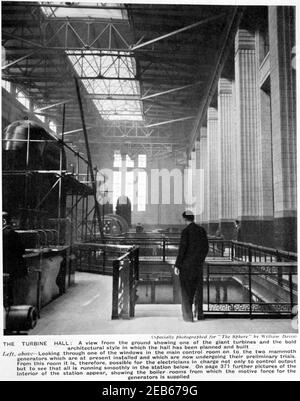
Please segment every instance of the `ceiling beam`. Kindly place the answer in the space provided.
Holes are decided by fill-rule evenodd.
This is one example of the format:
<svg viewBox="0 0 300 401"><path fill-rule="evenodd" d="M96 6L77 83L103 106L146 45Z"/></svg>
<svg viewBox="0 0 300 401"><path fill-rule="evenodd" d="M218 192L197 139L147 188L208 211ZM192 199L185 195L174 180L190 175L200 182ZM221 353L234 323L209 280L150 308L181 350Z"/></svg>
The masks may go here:
<svg viewBox="0 0 300 401"><path fill-rule="evenodd" d="M37 109L35 112L38 112L46 110L60 105L68 103L73 101L73 99L69 99L69 100L60 101L60 102L50 105Z"/></svg>
<svg viewBox="0 0 300 401"><path fill-rule="evenodd" d="M77 129L61 133L57 134L61 136L63 135L67 135L72 134L83 131L83 128L79 128L81 129ZM86 127L87 130L91 129L91 127Z"/></svg>
<svg viewBox="0 0 300 401"><path fill-rule="evenodd" d="M152 138L151 137L139 138L131 137L133 138L123 137L114 137L112 136L108 138L104 138L103 136L99 136L96 141L96 139L94 138L90 138L89 143L93 145L101 145L105 144L109 145L114 144L119 144L121 143L125 145L129 144L134 145L150 144L157 145L164 145L185 146L187 142L178 141L174 140L173 142L172 140L166 141L166 139ZM85 142L82 140L80 140L75 143L83 144Z"/></svg>
<svg viewBox="0 0 300 401"><path fill-rule="evenodd" d="M199 81L192 84L187 85L175 88L160 92L145 96L142 96L141 100L144 100L149 99L155 97L161 96L167 94L179 91L195 86L196 86L203 82L201 81Z"/></svg>
<svg viewBox="0 0 300 401"><path fill-rule="evenodd" d="M147 125L145 125L145 128L148 128L162 125L169 124L173 123L188 120L193 119L197 116L186 116L188 117L184 117L176 119L169 120Z"/></svg>
<svg viewBox="0 0 300 401"><path fill-rule="evenodd" d="M4 70L26 59L39 52L40 50L40 48L37 49L21 57L20 58L13 61L9 63L8 63L1 67L2 70Z"/></svg>
<svg viewBox="0 0 300 401"><path fill-rule="evenodd" d="M87 98L95 100L120 100L135 101L139 101L141 100L141 96L137 94L114 94L96 93L92 93L94 94L89 94L85 95L85 98Z"/></svg>
<svg viewBox="0 0 300 401"><path fill-rule="evenodd" d="M48 72L47 75L38 75L32 74L28 76L22 74L18 74L8 73L2 77L5 79L20 81L27 81L46 82L51 81L50 82L66 82L66 79L70 79L70 74L66 70L65 76L57 74L52 74ZM82 76L75 77L80 80L109 80L132 81L138 81L137 77L129 78L112 77ZM76 76L75 71L73 76Z"/></svg>
<svg viewBox="0 0 300 401"><path fill-rule="evenodd" d="M59 8L80 9L105 9L122 10L126 11L126 8L123 6L111 6L113 5L104 6L92 5L89 3L85 5L71 4L69 5L65 3L39 2L40 3L33 2L35 3L30 3L28 4L36 7L55 8Z"/></svg>
<svg viewBox="0 0 300 401"><path fill-rule="evenodd" d="M140 44L132 46L130 50L136 50L164 39L175 35L180 33L194 28L198 26L212 21L220 18L224 16L224 13L208 18L205 19L179 29L171 32L169 33L156 38Z"/></svg>
<svg viewBox="0 0 300 401"><path fill-rule="evenodd" d="M215 68L212 72L208 86L206 89L206 95L203 100L201 104L200 109L195 119L194 126L191 133L190 137L190 141L187 148L188 154L192 152L193 147L199 132L199 129L205 117L207 109L209 106L212 100L216 90L219 77L220 77L228 55L230 50L230 46L234 38L236 32L242 19L245 7L241 7L235 6L228 20L222 36L223 40L220 49L218 59L215 65Z"/></svg>

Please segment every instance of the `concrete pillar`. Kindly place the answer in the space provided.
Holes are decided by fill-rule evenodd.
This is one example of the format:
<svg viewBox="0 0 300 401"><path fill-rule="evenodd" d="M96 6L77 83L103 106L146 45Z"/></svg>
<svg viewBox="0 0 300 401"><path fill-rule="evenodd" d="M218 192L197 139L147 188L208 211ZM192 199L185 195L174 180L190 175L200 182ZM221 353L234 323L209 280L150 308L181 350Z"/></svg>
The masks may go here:
<svg viewBox="0 0 300 401"><path fill-rule="evenodd" d="M261 182L259 196L260 208L259 212L260 222L260 244L269 247L274 247L273 217L274 213L273 202L273 171L272 148L272 135L271 112L271 103L269 63L268 42L266 32L269 26L267 25L259 28L256 33L256 50L257 68L259 72L258 105L260 118L258 120L258 140L260 152L259 154L260 158L259 163L261 167L259 170Z"/></svg>
<svg viewBox="0 0 300 401"><path fill-rule="evenodd" d="M273 171L272 148L272 138L271 115L271 101L270 94L261 88L259 90L259 96L260 118L258 130L259 137L260 159L260 182L261 182L259 194L260 210L260 244L265 246L272 247L274 246L273 214L274 214L273 202L274 198L273 183Z"/></svg>
<svg viewBox="0 0 300 401"><path fill-rule="evenodd" d="M274 224L275 246L279 248L295 251L297 243L296 235L297 231L296 212L296 92L296 80L295 71L292 67L292 49L295 44L295 31L294 12L293 7L275 7L271 6L269 10L270 61L271 93L272 127L272 137L274 176Z"/></svg>
<svg viewBox="0 0 300 401"><path fill-rule="evenodd" d="M198 137L195 143L195 159L193 164L192 162L193 174L193 189L194 195L197 199L196 200L196 204L194 210L196 223L202 224L203 217L202 213L201 200L202 202L201 191L201 187L200 189L201 182L196 182L199 178L199 174L196 173L200 171L200 154L201 156L200 147L200 141L199 137ZM198 183L198 187L197 189L197 185Z"/></svg>
<svg viewBox="0 0 300 401"><path fill-rule="evenodd" d="M234 134L235 126L234 120L235 116L234 111L234 87L232 81L221 77L218 84L218 127L219 135L218 158L218 193L219 191L218 204L220 229L226 240L227 239L232 239L234 235L234 226L233 222L236 217L235 200L237 195L236 192L236 179L235 175L236 171Z"/></svg>
<svg viewBox="0 0 300 401"><path fill-rule="evenodd" d="M201 195L203 203L203 209L201 219L202 226L208 231L208 168L207 145L207 127L201 127L200 132L200 169L201 191Z"/></svg>
<svg viewBox="0 0 300 401"><path fill-rule="evenodd" d="M255 45L255 34L241 28L237 33L235 41L235 68L236 90L237 123L238 143L237 143L239 158L237 171L241 172L237 180L238 184L237 190L240 200L238 210L238 220L241 220L241 240L247 242L260 243L260 200L261 186L260 171L261 165L259 136L258 89L257 63Z"/></svg>
<svg viewBox="0 0 300 401"><path fill-rule="evenodd" d="M208 163L208 189L209 193L208 198L208 210L209 232L211 235L215 234L218 228L219 222L219 217L218 200L219 196L218 191L218 167L219 163L218 158L218 152L217 152L219 140L218 139L218 112L216 108L210 107L207 113L207 131Z"/></svg>

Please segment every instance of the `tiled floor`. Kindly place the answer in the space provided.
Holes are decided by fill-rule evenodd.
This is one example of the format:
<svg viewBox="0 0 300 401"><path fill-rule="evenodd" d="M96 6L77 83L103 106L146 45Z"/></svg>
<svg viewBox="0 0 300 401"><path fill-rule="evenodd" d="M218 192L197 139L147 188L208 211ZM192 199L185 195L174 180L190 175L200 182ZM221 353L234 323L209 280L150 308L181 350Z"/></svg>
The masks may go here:
<svg viewBox="0 0 300 401"><path fill-rule="evenodd" d="M76 273L76 285L70 288L65 294L42 309L41 318L35 328L29 332L29 335L88 334L214 334L221 333L225 334L244 333L294 333L290 319L231 319L209 318L199 322L187 323L181 319L180 305L137 305L135 318L131 320L111 320L111 306L112 302L111 295L112 281L111 277L84 273Z"/></svg>

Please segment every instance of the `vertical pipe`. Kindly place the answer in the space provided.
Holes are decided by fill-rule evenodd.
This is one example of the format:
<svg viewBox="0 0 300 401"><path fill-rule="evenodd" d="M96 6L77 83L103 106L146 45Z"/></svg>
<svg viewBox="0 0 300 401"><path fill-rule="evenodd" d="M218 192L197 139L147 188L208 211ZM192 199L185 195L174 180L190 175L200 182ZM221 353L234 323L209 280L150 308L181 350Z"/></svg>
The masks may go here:
<svg viewBox="0 0 300 401"><path fill-rule="evenodd" d="M85 213L86 217L85 232L85 240L87 240L88 230L88 206L89 208L88 201L89 198L87 194L86 199L86 211Z"/></svg>
<svg viewBox="0 0 300 401"><path fill-rule="evenodd" d="M37 294L36 294L37 314L38 318L40 318L41 302L41 274L42 274L41 270L38 270L37 273L38 278L37 281Z"/></svg>
<svg viewBox="0 0 300 401"><path fill-rule="evenodd" d="M63 153L64 149L63 146L64 140L65 120L65 104L63 104L63 108L62 129L62 135L60 143L60 172L58 200L58 226L57 224L58 230L58 244L60 244L61 236L61 217L62 197L62 179L63 159Z"/></svg>
<svg viewBox="0 0 300 401"><path fill-rule="evenodd" d="M119 319L118 308L119 288L119 270L120 264L118 260L114 260L113 263L113 285L112 304L112 320Z"/></svg>
<svg viewBox="0 0 300 401"><path fill-rule="evenodd" d="M249 287L249 311L250 319L252 319L252 282L251 267L251 263L249 263L248 266L248 271Z"/></svg>
<svg viewBox="0 0 300 401"><path fill-rule="evenodd" d="M291 313L292 311L294 306L293 293L293 287L292 274L293 273L289 272L289 283L290 297Z"/></svg>
<svg viewBox="0 0 300 401"><path fill-rule="evenodd" d="M74 194L72 189L71 196L71 204L70 225L70 245L72 249L73 244L74 232L73 234L74 226Z"/></svg>
<svg viewBox="0 0 300 401"><path fill-rule="evenodd" d="M203 320L204 317L203 312L203 285L204 283L203 276L204 262L203 264L200 273L200 275L197 294L198 303L197 318L199 320Z"/></svg>
<svg viewBox="0 0 300 401"><path fill-rule="evenodd" d="M129 284L130 310L129 317L134 317L134 312L135 294L135 270L134 266L135 262L134 255L134 250L132 250L130 251L129 262Z"/></svg>
<svg viewBox="0 0 300 401"><path fill-rule="evenodd" d="M102 265L103 269L103 274L105 274L106 264L106 250L104 246L103 250L103 254L102 252L103 257L103 261L102 261L103 263L103 267Z"/></svg>
<svg viewBox="0 0 300 401"><path fill-rule="evenodd" d="M84 224L85 224L84 220L85 204L86 198L83 194L81 208L81 237L83 241L84 239Z"/></svg>
<svg viewBox="0 0 300 401"><path fill-rule="evenodd" d="M77 180L80 181L80 174L79 176L80 172L80 168L79 164L80 162L79 153L76 153L77 158L76 173Z"/></svg>
<svg viewBox="0 0 300 401"><path fill-rule="evenodd" d="M85 198L85 209L84 226L84 236L85 240L87 240L87 236L88 218L88 193ZM89 166L87 165L86 177L86 181L89 181Z"/></svg>
<svg viewBox="0 0 300 401"><path fill-rule="evenodd" d="M249 246L248 249L248 262L250 262L251 264L252 260L252 253L251 246Z"/></svg>
<svg viewBox="0 0 300 401"><path fill-rule="evenodd" d="M278 285L282 287L283 285L283 278L282 269L280 266L278 269ZM276 252L276 262L281 262L282 260L282 259L277 249Z"/></svg>
<svg viewBox="0 0 300 401"><path fill-rule="evenodd" d="M84 116L82 103L80 94L80 90L77 78L75 76L75 82L78 99L81 118L86 148L91 177L93 192L94 199L95 203L95 208L99 229L100 235L102 240L104 239L102 223L101 222L101 216L99 204L97 198L97 191L95 179L93 169L91 156L88 139L87 133Z"/></svg>
<svg viewBox="0 0 300 401"><path fill-rule="evenodd" d="M207 297L208 309L208 313L210 310L210 267L208 263L207 266Z"/></svg>
<svg viewBox="0 0 300 401"><path fill-rule="evenodd" d="M136 274L135 278L138 283L139 279L139 248L136 249L135 259L135 263L136 263L135 267L136 271L135 272Z"/></svg>
<svg viewBox="0 0 300 401"><path fill-rule="evenodd" d="M27 224L29 211L28 198L28 194L29 178L28 173L30 157L30 122L28 122L27 138L26 145L26 156L25 177L25 184L24 205L24 209L21 215L22 215L22 220L24 219L24 221L22 221L22 225L24 224L24 227L21 228L28 228ZM24 214L25 216L25 220L24 218Z"/></svg>

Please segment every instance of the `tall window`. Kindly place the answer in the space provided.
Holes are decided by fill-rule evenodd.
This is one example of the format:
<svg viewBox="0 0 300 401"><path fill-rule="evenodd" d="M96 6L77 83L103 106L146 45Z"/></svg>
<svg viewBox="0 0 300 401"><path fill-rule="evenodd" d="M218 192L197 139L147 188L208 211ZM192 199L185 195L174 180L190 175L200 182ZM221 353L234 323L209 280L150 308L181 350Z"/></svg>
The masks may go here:
<svg viewBox="0 0 300 401"><path fill-rule="evenodd" d="M44 123L45 123L46 119L44 115L40 114L38 114L39 112L40 106L36 105L38 104L33 104L33 110L35 113L36 117Z"/></svg>
<svg viewBox="0 0 300 401"><path fill-rule="evenodd" d="M122 160L122 155L119 153L114 153L114 161L113 165L116 170L114 171L113 176L113 206L115 209L117 202L118 198L122 195L122 189L124 186L125 190L124 195L128 197L131 203L132 211L134 204L134 174L133 170L134 166L134 161L127 154L125 157L125 164Z"/></svg>
<svg viewBox="0 0 300 401"><path fill-rule="evenodd" d="M122 175L121 171L114 171L113 174L113 206L114 210L115 210L117 203L118 198L121 196L122 180Z"/></svg>
<svg viewBox="0 0 300 401"><path fill-rule="evenodd" d="M137 210L140 212L146 211L147 193L147 175L146 171L139 171L138 174L138 193L137 206Z"/></svg>
<svg viewBox="0 0 300 401"><path fill-rule="evenodd" d="M10 92L11 90L11 85L10 81L9 81L2 79L2 86L6 91Z"/></svg>
<svg viewBox="0 0 300 401"><path fill-rule="evenodd" d="M138 156L138 167L141 168L146 168L147 164L147 155L141 154L139 155Z"/></svg>
<svg viewBox="0 0 300 401"><path fill-rule="evenodd" d="M147 193L147 175L146 171L139 171L138 174L138 193L137 206L137 210L141 212L146 211ZM138 155L138 166L141 170L147 167L147 155L145 154L142 154Z"/></svg>
<svg viewBox="0 0 300 401"><path fill-rule="evenodd" d="M57 128L56 124L52 121L50 121L49 124L49 128L55 133L57 133Z"/></svg>
<svg viewBox="0 0 300 401"><path fill-rule="evenodd" d="M134 160L133 160L128 156L130 155L126 155L126 167L129 168L134 168Z"/></svg>
<svg viewBox="0 0 300 401"><path fill-rule="evenodd" d="M16 99L28 109L30 108L30 100L29 98L21 89L17 88L16 89Z"/></svg>
<svg viewBox="0 0 300 401"><path fill-rule="evenodd" d="M114 156L114 160L113 167L116 168L121 168L122 166L122 157L120 153L115 153Z"/></svg>
<svg viewBox="0 0 300 401"><path fill-rule="evenodd" d="M134 210L134 205L137 205L137 211L141 212L146 210L147 194L147 172L141 169L146 167L147 162L146 155L138 155L138 166L139 170L135 173L135 164L133 159L131 159L129 155L123 156L124 164L122 161L122 155L119 153L114 153L114 161L113 165L115 170L113 174L113 206L115 209L118 199L122 194L122 188L124 188L125 194L130 200L132 206L132 210Z"/></svg>
<svg viewBox="0 0 300 401"><path fill-rule="evenodd" d="M130 200L131 202L131 208L133 211L134 201L134 172L132 171L127 171L126 174L125 194Z"/></svg>

